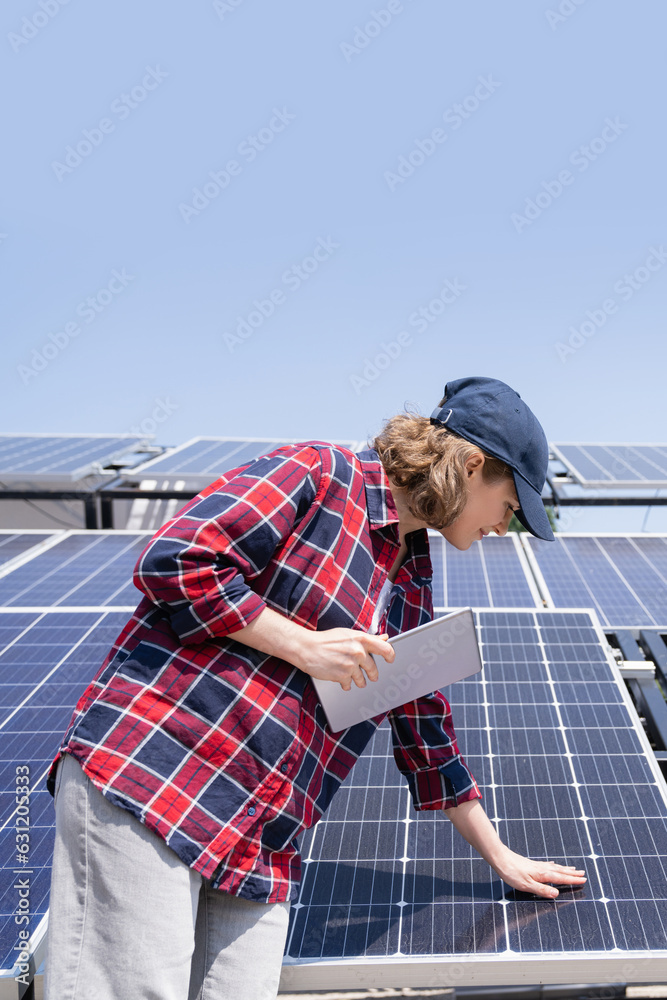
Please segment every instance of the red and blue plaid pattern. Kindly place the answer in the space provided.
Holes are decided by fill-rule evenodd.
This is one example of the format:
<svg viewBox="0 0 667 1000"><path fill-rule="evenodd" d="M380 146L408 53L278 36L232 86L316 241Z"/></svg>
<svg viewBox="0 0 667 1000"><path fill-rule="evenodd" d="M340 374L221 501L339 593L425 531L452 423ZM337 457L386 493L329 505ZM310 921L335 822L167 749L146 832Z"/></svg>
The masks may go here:
<svg viewBox="0 0 667 1000"><path fill-rule="evenodd" d="M320 442L285 446L223 476L189 503L153 537L137 563L134 580L145 595L78 703L60 749L75 756L96 786L113 802L129 810L170 845L179 857L221 889L254 900L277 902L297 897L301 862L294 837L317 822L384 716L332 736L309 676L287 662L234 641L232 633L250 623L267 605L309 629L352 628L369 631L375 605L399 546L397 513L384 470L374 450L358 453ZM407 779L416 809L439 809L480 796L474 780L459 754L448 703L438 692L389 713L397 765ZM431 568L426 530L408 534L409 554L401 568L380 630L394 635L432 619Z"/></svg>

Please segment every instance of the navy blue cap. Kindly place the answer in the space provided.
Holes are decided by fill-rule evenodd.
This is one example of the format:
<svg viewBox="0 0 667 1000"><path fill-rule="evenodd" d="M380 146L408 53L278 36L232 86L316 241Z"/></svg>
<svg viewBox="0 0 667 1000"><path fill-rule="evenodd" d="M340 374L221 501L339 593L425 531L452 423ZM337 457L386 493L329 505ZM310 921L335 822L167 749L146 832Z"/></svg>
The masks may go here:
<svg viewBox="0 0 667 1000"><path fill-rule="evenodd" d="M520 510L516 512L517 519L534 535L545 540L554 540L553 532L541 498L542 489L546 479L549 451L544 431L533 413L513 389L502 381L483 377L469 377L450 382L445 387L445 403L431 414L431 423L447 428L505 463L512 469Z"/></svg>

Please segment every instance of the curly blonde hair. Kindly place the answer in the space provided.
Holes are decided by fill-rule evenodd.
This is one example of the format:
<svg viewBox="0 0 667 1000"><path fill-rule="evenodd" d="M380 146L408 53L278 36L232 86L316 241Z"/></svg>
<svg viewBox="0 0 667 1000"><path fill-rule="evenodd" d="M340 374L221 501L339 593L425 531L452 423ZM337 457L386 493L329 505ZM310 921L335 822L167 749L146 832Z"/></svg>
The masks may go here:
<svg viewBox="0 0 667 1000"><path fill-rule="evenodd" d="M482 448L469 442L445 427L431 424L430 419L415 413L406 412L389 419L370 445L378 452L379 458L387 474L396 485L405 489L408 509L413 516L438 530L450 526L463 511L468 495L467 486L466 463L471 456L481 453L485 459L482 472L485 482L493 483L512 476L512 470L506 463L486 453Z"/></svg>

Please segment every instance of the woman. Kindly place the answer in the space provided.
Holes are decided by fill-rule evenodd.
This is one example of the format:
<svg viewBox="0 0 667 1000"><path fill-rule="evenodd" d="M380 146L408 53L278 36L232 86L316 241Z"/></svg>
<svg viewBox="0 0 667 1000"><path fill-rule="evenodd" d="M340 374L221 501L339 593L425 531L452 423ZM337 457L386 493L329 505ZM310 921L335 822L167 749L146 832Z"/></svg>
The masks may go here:
<svg viewBox="0 0 667 1000"><path fill-rule="evenodd" d="M332 735L309 677L362 686L378 677L373 655L394 658L387 638L432 618L427 527L435 528L460 550L492 530L504 535L513 512L541 538L553 538L541 499L549 454L544 432L516 392L495 379L469 378L450 383L431 420L407 415L392 418L371 449L357 454L320 442L286 446L220 478L192 501L152 539L137 564L135 582L145 595L79 702L49 777L57 814L46 983L48 1000L96 996L105 1000L118 996L267 998L276 996L290 902L297 898L300 869L296 835L316 823L385 715ZM448 703L438 692L389 712L396 764L406 776L416 809L439 809L510 886L550 897L558 895L551 883L584 884L582 871L523 858L502 844L481 806L478 787L458 751Z"/></svg>

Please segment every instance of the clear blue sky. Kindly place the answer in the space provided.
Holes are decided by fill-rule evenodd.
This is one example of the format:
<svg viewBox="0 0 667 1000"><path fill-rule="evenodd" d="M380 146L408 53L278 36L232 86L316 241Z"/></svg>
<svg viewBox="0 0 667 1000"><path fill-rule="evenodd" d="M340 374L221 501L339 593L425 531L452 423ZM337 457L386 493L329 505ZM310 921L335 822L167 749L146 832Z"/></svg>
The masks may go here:
<svg viewBox="0 0 667 1000"><path fill-rule="evenodd" d="M364 439L408 402L430 413L447 380L473 373L499 377L516 388L538 415L550 440L665 440L665 311L667 222L664 192L664 46L667 12L661 0L631 6L619 0L524 0L512 3L415 0L271 3L267 0L86 4L81 0L10 0L1 11L2 91L13 96L5 111L0 253L4 346L2 431L126 431L150 417L161 399L170 411L157 430L160 443L178 443L198 434ZM576 528L640 527L642 512L583 514ZM667 518L653 510L648 526L667 527Z"/></svg>

